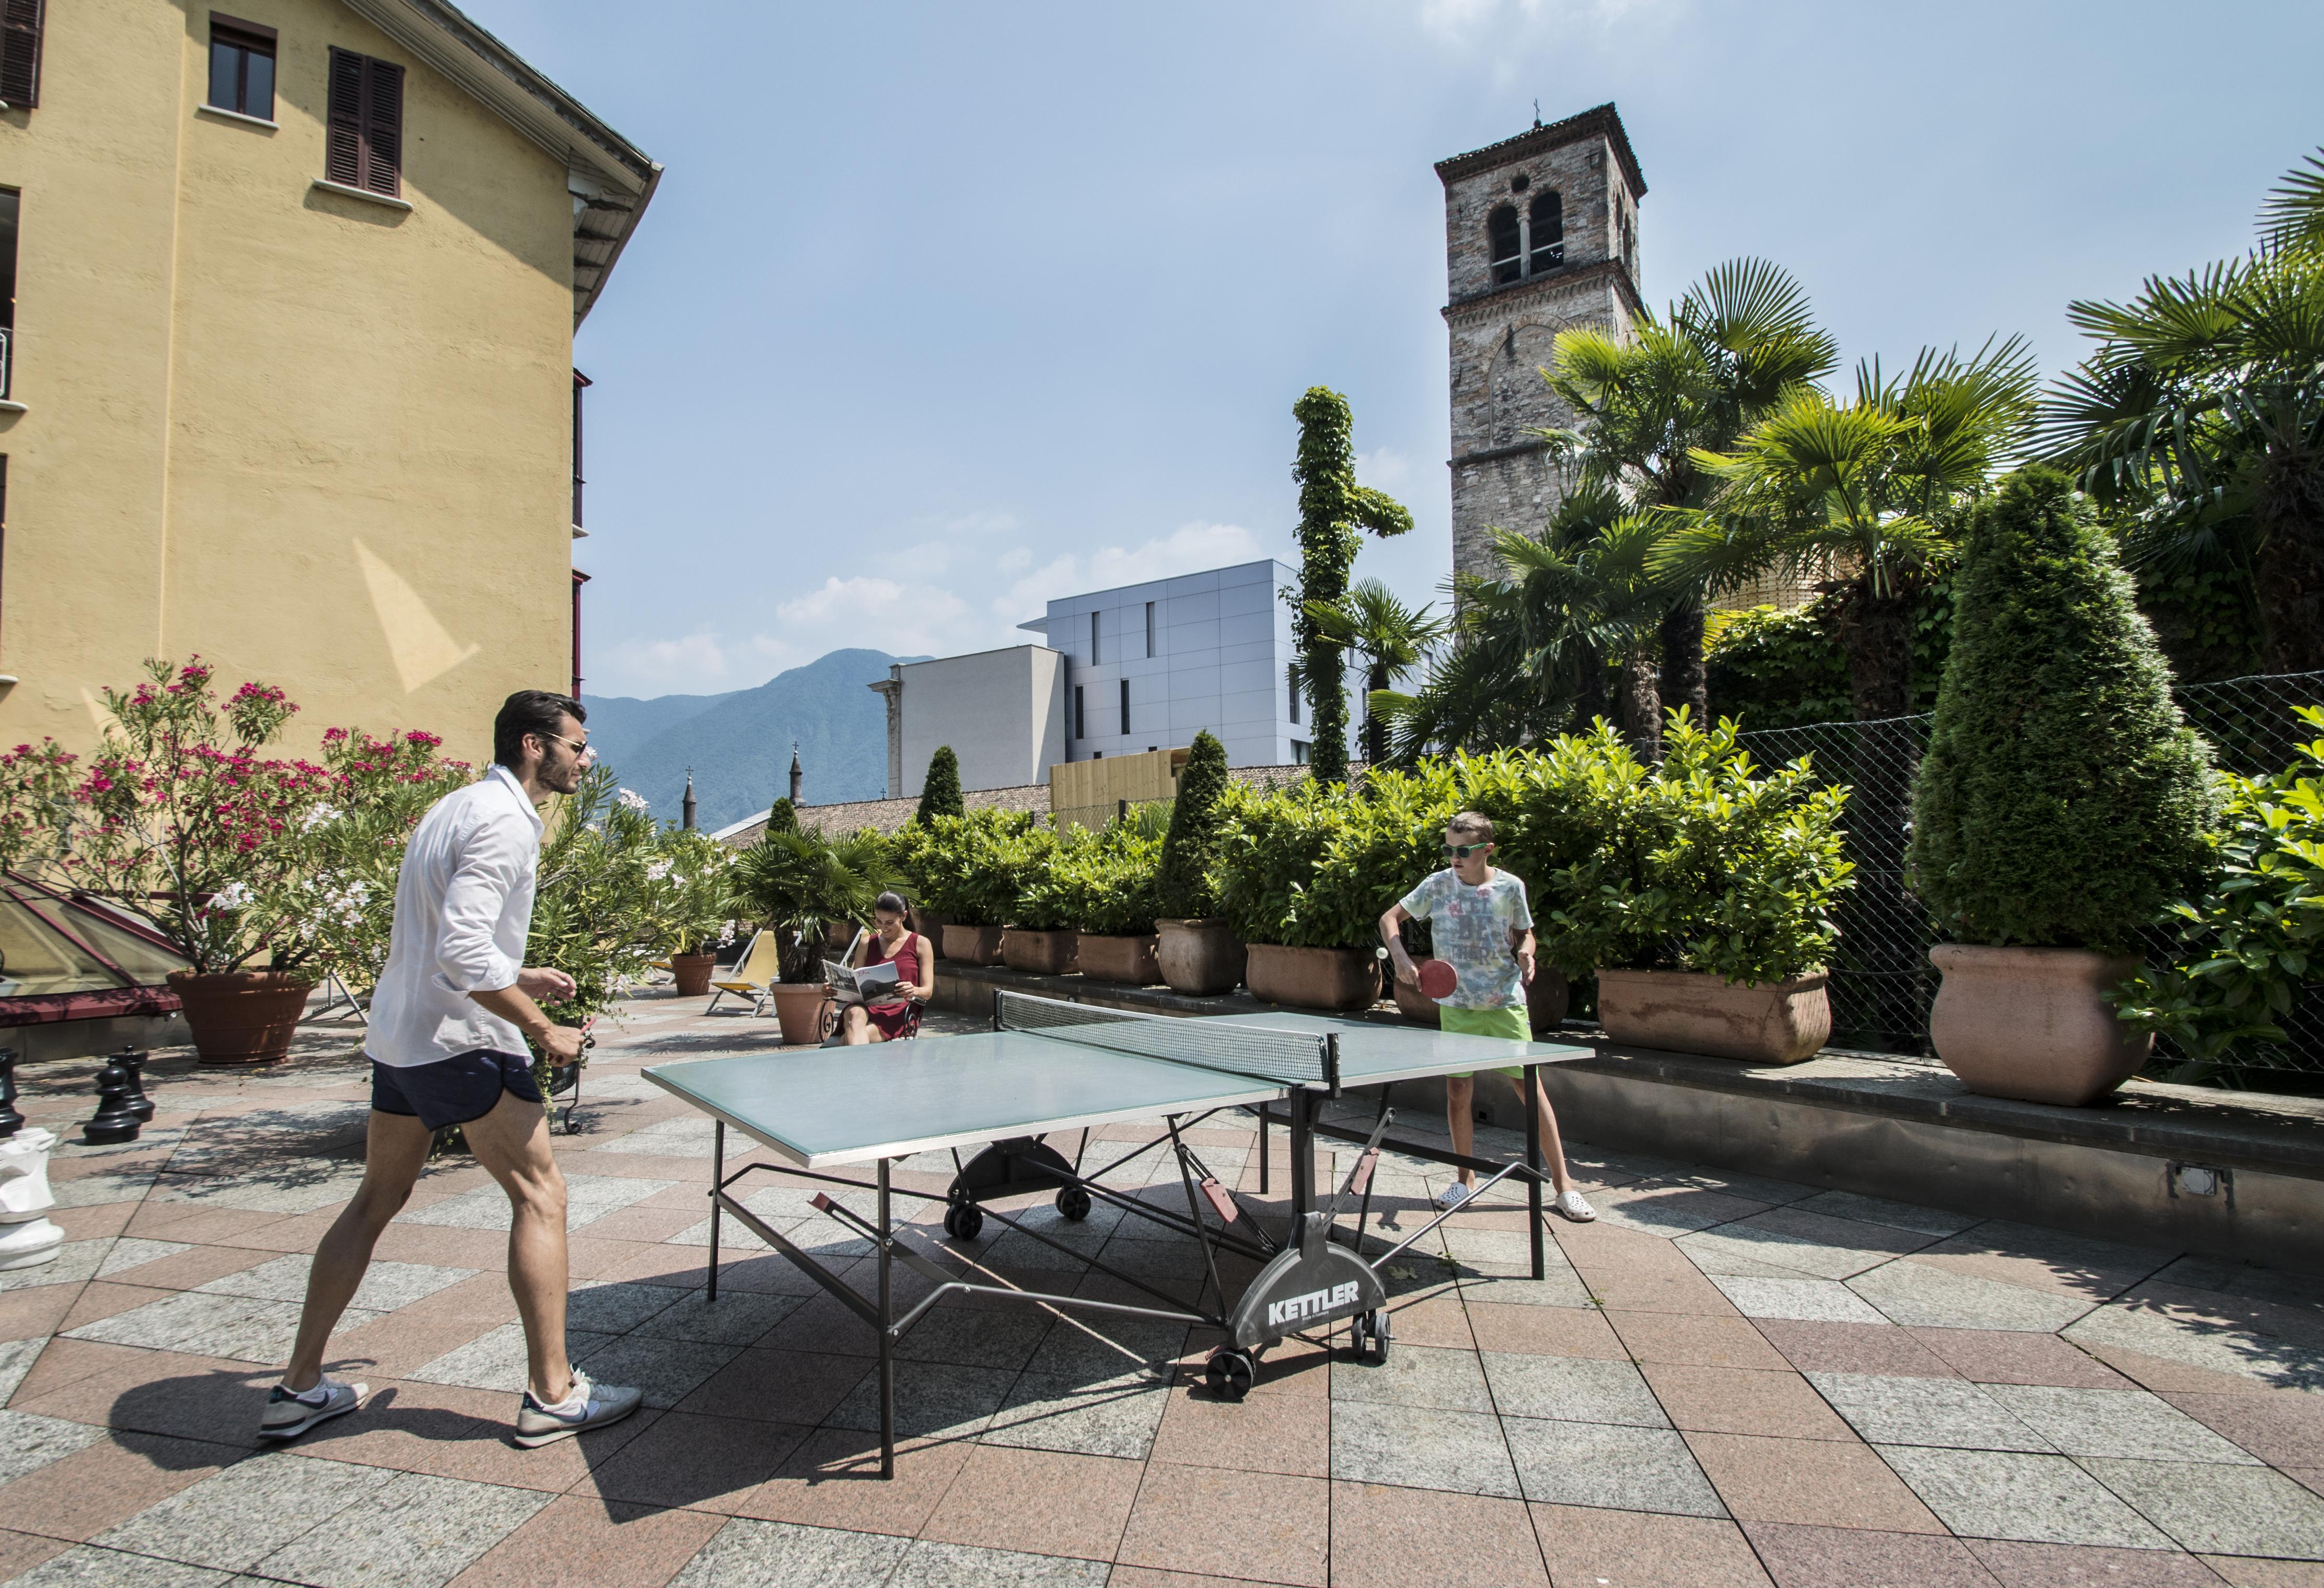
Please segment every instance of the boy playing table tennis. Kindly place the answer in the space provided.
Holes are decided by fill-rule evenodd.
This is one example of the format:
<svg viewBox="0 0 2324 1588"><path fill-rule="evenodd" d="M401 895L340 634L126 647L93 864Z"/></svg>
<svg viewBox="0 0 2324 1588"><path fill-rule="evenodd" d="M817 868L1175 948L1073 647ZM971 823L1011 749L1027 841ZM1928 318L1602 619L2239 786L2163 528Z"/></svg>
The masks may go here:
<svg viewBox="0 0 2324 1588"><path fill-rule="evenodd" d="M1489 864L1495 847L1491 820L1476 812L1456 814L1445 831L1443 849L1449 867L1433 873L1383 914L1379 923L1397 978L1406 986L1420 986L1418 970L1403 944L1399 929L1407 918L1430 920L1435 957L1452 967L1458 984L1438 1001L1444 1032L1532 1041L1525 988L1534 979L1536 946L1523 880ZM1552 1207L1569 1220L1588 1222L1597 1215L1572 1184L1551 1104L1536 1081L1545 1153L1555 1194ZM1446 1077L1448 1121L1455 1153L1468 1157L1473 1149L1473 1073ZM1436 1200L1442 1208L1454 1207L1472 1193L1474 1171L1464 1167ZM1526 1070L1514 1067L1499 1072L1522 1081Z"/></svg>

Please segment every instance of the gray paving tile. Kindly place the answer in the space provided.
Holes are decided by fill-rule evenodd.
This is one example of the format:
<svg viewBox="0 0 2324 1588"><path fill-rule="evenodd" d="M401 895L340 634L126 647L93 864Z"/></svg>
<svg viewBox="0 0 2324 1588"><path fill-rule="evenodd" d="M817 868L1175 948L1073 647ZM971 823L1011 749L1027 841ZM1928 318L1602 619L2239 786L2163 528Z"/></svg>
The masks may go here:
<svg viewBox="0 0 2324 1588"><path fill-rule="evenodd" d="M48 1262L33 1266L0 1271L0 1293L68 1284L80 1284L96 1276L115 1242L108 1237L60 1244Z"/></svg>
<svg viewBox="0 0 2324 1588"><path fill-rule="evenodd" d="M897 1344L899 1358L993 1368L1022 1369L1048 1331L1049 1318L1028 1309L1001 1310L939 1306L929 1310Z"/></svg>
<svg viewBox="0 0 2324 1588"><path fill-rule="evenodd" d="M669 1588L860 1588L886 1583L909 1545L907 1539L878 1534L736 1519L722 1527L669 1582Z"/></svg>
<svg viewBox="0 0 2324 1588"><path fill-rule="evenodd" d="M2324 1276L2268 1269L2228 1261L2189 1255L2179 1258L2153 1275L2150 1282L2218 1292L2226 1295L2274 1302L2282 1305L2324 1308Z"/></svg>
<svg viewBox="0 0 2324 1588"><path fill-rule="evenodd" d="M572 1290L567 1296L567 1329L596 1334L622 1334L639 1326L678 1301L682 1293L670 1287L628 1281L590 1283Z"/></svg>
<svg viewBox="0 0 2324 1588"><path fill-rule="evenodd" d="M521 1324L507 1323L485 1332L477 1338L402 1375L419 1381L520 1394L525 1390L529 1359ZM616 1336L568 1329L566 1341L568 1358L576 1361L612 1342Z"/></svg>
<svg viewBox="0 0 2324 1588"><path fill-rule="evenodd" d="M1826 1216L1802 1215L1797 1209L1783 1208L1679 1238L1676 1244L1706 1274L1729 1271L1725 1264L1768 1265L1816 1278L1840 1280L1889 1262L1929 1239L1889 1227Z"/></svg>
<svg viewBox="0 0 2324 1588"><path fill-rule="evenodd" d="M374 1312L392 1311L472 1277L478 1270L374 1260L352 1300L355 1307ZM304 1254L283 1256L194 1287L198 1293L234 1296L303 1304L312 1257Z"/></svg>
<svg viewBox="0 0 2324 1588"><path fill-rule="evenodd" d="M141 1200L151 1191L158 1176L154 1173L103 1170L52 1183L52 1192L58 1207L70 1209Z"/></svg>
<svg viewBox="0 0 2324 1588"><path fill-rule="evenodd" d="M2032 1385L1985 1385L1987 1392L2067 1455L2258 1465L2257 1459L2156 1396L2143 1390L2107 1390Z"/></svg>
<svg viewBox="0 0 2324 1588"><path fill-rule="evenodd" d="M1460 1292L1465 1301L1485 1301L1493 1303L1586 1308L1593 1305L1593 1298L1579 1273L1569 1265L1553 1263L1547 1268L1545 1279L1537 1281L1523 1277L1464 1274L1460 1277Z"/></svg>
<svg viewBox="0 0 2324 1588"><path fill-rule="evenodd" d="M1802 1277L1747 1277L1712 1271L1706 1276L1747 1317L1804 1321L1853 1323L1886 1326L1891 1321L1841 1281Z"/></svg>
<svg viewBox="0 0 2324 1588"><path fill-rule="evenodd" d="M14 1393L47 1344L46 1337L36 1336L0 1343L0 1405L4 1405Z"/></svg>
<svg viewBox="0 0 2324 1588"><path fill-rule="evenodd" d="M922 1540L912 1545L888 1583L888 1588L1103 1588L1112 1567L1100 1561L1028 1554Z"/></svg>
<svg viewBox="0 0 2324 1588"><path fill-rule="evenodd" d="M181 1562L160 1560L80 1545L54 1556L23 1574L9 1579L10 1588L226 1588L234 1581L227 1573L189 1566Z"/></svg>
<svg viewBox="0 0 2324 1588"><path fill-rule="evenodd" d="M142 1511L90 1541L97 1545L223 1570L242 1571L356 1503L368 1500L399 1475L391 1470L305 1456L285 1451L261 1454L227 1467Z"/></svg>
<svg viewBox="0 0 2324 1588"><path fill-rule="evenodd" d="M1981 1221L1976 1218L1913 1204L1831 1189L1802 1200L1796 1206L1807 1210L1888 1225L1941 1239L1960 1233Z"/></svg>
<svg viewBox="0 0 2324 1588"><path fill-rule="evenodd" d="M2190 1550L2214 1554L2324 1560L2324 1500L2283 1474L2264 1467L2083 1457L2081 1465Z"/></svg>
<svg viewBox="0 0 2324 1588"><path fill-rule="evenodd" d="M1628 1362L1486 1352L1481 1358L1496 1404L1503 1415L1585 1423L1668 1428L1670 1422L1637 1367Z"/></svg>
<svg viewBox="0 0 2324 1588"><path fill-rule="evenodd" d="M125 1236L116 1239L95 1277L110 1278L125 1273L146 1263L191 1249L189 1244Z"/></svg>
<svg viewBox="0 0 2324 1588"><path fill-rule="evenodd" d="M616 1338L575 1359L578 1366L598 1382L640 1388L644 1393L643 1404L652 1409L674 1407L741 1353L742 1345L661 1337L642 1333ZM568 1351L572 1350L572 1335L568 1331Z"/></svg>
<svg viewBox="0 0 2324 1588"><path fill-rule="evenodd" d="M2119 1292L2155 1273L2174 1257L2171 1251L2109 1241L1997 1219L1986 1222L1931 1249L1934 1253L1994 1253L2034 1261L2087 1294L2093 1302Z"/></svg>
<svg viewBox="0 0 2324 1588"><path fill-rule="evenodd" d="M20 1477L88 1446L105 1437L104 1428L55 1418L18 1411L0 1410L0 1484Z"/></svg>
<svg viewBox="0 0 2324 1588"><path fill-rule="evenodd" d="M1847 1280L1848 1286L1893 1321L1908 1326L2047 1332L2059 1332L2097 1305L1978 1276L1961 1275L1907 1258L1872 1270Z"/></svg>
<svg viewBox="0 0 2324 1588"><path fill-rule="evenodd" d="M1330 1364L1330 1395L1335 1400L1354 1400L1485 1413L1496 1410L1477 1353L1471 1350L1398 1345L1392 1347L1385 1363L1372 1364L1335 1358Z"/></svg>
<svg viewBox="0 0 2324 1588"><path fill-rule="evenodd" d="M1966 1537L2135 1548L2169 1548L2169 1539L2068 1458L2053 1455L1881 1445L1876 1447L1892 1468L1952 1532Z"/></svg>
<svg viewBox="0 0 2324 1588"><path fill-rule="evenodd" d="M2230 1316L2199 1316L2188 1308L2147 1299L2135 1290L2073 1323L2062 1331L2068 1339L2085 1345L2109 1345L2281 1388L2324 1391L2324 1352L2278 1336Z"/></svg>
<svg viewBox="0 0 2324 1588"><path fill-rule="evenodd" d="M1965 1380L1885 1375L1809 1372L1806 1378L1867 1441L1873 1443L2046 1453L2053 1446L1977 1386Z"/></svg>
<svg viewBox="0 0 2324 1588"><path fill-rule="evenodd" d="M1521 1493L1499 1420L1489 1414L1335 1399L1331 1408L1331 1470L1335 1479L1515 1498Z"/></svg>
<svg viewBox="0 0 2324 1588"><path fill-rule="evenodd" d="M894 1373L895 1421L899 1437L959 1437L981 1433L1007 1400L1019 1375L1012 1371L929 1363L899 1362ZM878 1376L874 1371L864 1377L825 1420L830 1427L861 1431L876 1431L879 1426Z"/></svg>
<svg viewBox="0 0 2324 1588"><path fill-rule="evenodd" d="M1514 1456L1525 1499L1539 1502L1717 1518L1728 1513L1679 1433L1668 1429L1505 1417L1501 1422Z"/></svg>
<svg viewBox="0 0 2324 1588"><path fill-rule="evenodd" d="M1447 1253L1464 1272L1490 1276L1527 1278L1531 1275L1530 1236L1524 1228L1479 1228L1447 1225L1440 1230ZM1554 1243L1545 1237L1545 1257L1554 1262Z"/></svg>
<svg viewBox="0 0 2324 1588"><path fill-rule="evenodd" d="M1167 1379L1185 1348L1187 1326L1158 1320L1084 1313L1056 1318L1027 1363L1027 1369L1077 1381L1115 1379L1144 1372Z"/></svg>
<svg viewBox="0 0 2324 1588"><path fill-rule="evenodd" d="M567 1176L568 1230L581 1228L611 1213L642 1201L681 1182L669 1180L573 1174ZM423 1207L408 1209L398 1216L398 1222L451 1227L505 1231L511 1226L512 1212L506 1193L494 1184L475 1188Z"/></svg>
<svg viewBox="0 0 2324 1588"><path fill-rule="evenodd" d="M256 1574L327 1588L438 1588L530 1518L553 1497L542 1492L403 1472L363 1499L359 1524L325 1523L260 1560Z"/></svg>
<svg viewBox="0 0 2324 1588"><path fill-rule="evenodd" d="M309 1159L277 1171L244 1170L223 1175L168 1173L160 1176L150 1195L154 1201L295 1216L337 1206L350 1199L363 1180L360 1163Z"/></svg>
<svg viewBox="0 0 2324 1588"><path fill-rule="evenodd" d="M1766 1203L1682 1186L1644 1184L1598 1192L1591 1199L1603 1222L1668 1238L1711 1228L1764 1209Z"/></svg>
<svg viewBox="0 0 2324 1588"><path fill-rule="evenodd" d="M298 1304L188 1290L65 1332L66 1337L277 1364L290 1353L301 1310ZM355 1329L387 1315L375 1311L350 1307L344 1316L341 1329Z"/></svg>
<svg viewBox="0 0 2324 1588"><path fill-rule="evenodd" d="M1168 1404L1168 1381L1146 1371L1099 1381L1028 1372L1018 1376L1004 1402L981 1436L982 1443L1143 1460L1148 1455Z"/></svg>
<svg viewBox="0 0 2324 1588"><path fill-rule="evenodd" d="M706 1116L689 1114L657 1122L591 1148L592 1153L709 1159L714 1156L716 1122ZM749 1146L748 1138L740 1138L739 1145Z"/></svg>
<svg viewBox="0 0 2324 1588"><path fill-rule="evenodd" d="M700 1289L680 1291L678 1299L635 1326L632 1335L742 1346L754 1343L807 1299L800 1295L726 1290L715 1303L707 1300Z"/></svg>

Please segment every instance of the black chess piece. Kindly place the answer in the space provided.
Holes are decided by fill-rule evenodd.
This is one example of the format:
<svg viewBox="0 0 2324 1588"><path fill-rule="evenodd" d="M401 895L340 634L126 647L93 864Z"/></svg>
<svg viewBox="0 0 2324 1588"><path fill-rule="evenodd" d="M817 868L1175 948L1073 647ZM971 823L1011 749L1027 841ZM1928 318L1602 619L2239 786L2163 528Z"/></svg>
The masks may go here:
<svg viewBox="0 0 2324 1588"><path fill-rule="evenodd" d="M12 1048L0 1048L0 1140L13 1135L24 1124L25 1117L13 1106L19 1094L14 1073L17 1061L17 1051Z"/></svg>
<svg viewBox="0 0 2324 1588"><path fill-rule="evenodd" d="M96 1086L99 1099L97 1113L84 1124L82 1135L86 1144L112 1144L135 1141L143 1126L130 1101L130 1076L117 1057L109 1060L97 1076Z"/></svg>
<svg viewBox="0 0 2324 1588"><path fill-rule="evenodd" d="M130 1109L141 1122L149 1122L154 1117L155 1106L143 1087L143 1069L151 1057L150 1051L138 1050L125 1043L124 1048L114 1060L127 1072Z"/></svg>

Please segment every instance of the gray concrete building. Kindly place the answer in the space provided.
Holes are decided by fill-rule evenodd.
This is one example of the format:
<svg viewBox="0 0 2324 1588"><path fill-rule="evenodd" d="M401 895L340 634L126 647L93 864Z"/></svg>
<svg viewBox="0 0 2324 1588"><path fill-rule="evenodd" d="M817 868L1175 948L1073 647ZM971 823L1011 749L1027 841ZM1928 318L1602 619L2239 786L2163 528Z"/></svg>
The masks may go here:
<svg viewBox="0 0 2324 1588"><path fill-rule="evenodd" d="M888 791L890 799L920 795L929 759L939 746L951 745L957 757L964 791L1014 788L1046 781L1049 765L1065 759L1066 658L1053 649L1031 644L890 666L890 679L867 686L882 695L887 702Z"/></svg>
<svg viewBox="0 0 2324 1588"><path fill-rule="evenodd" d="M1639 314L1637 203L1647 188L1615 107L1609 104L1435 165L1445 192L1450 362L1453 562L1457 572L1496 577L1490 530L1538 531L1562 498L1558 477L1535 429L1571 427L1575 418L1551 392L1542 376L1560 330L1593 325L1627 337Z"/></svg>

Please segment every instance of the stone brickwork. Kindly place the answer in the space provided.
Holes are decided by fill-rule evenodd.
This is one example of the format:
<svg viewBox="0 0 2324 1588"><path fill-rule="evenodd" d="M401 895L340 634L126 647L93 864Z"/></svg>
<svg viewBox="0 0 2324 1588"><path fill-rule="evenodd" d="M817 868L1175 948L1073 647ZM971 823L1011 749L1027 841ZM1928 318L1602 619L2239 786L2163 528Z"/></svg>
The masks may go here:
<svg viewBox="0 0 2324 1588"><path fill-rule="evenodd" d="M1642 306L1637 291L1637 201L1646 188L1617 114L1610 104L1436 165L1445 190L1452 453L1451 460L1454 569L1485 576L1499 572L1490 552L1493 529L1536 530L1554 511L1562 493L1536 430L1572 426L1574 418L1541 378L1559 331L1591 325L1627 337ZM1528 251L1517 280L1496 280L1490 236L1492 213L1505 205L1529 217L1532 205L1545 193L1556 193L1562 205L1562 256L1537 269L1538 256Z"/></svg>

